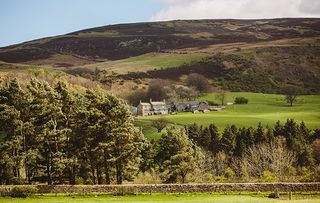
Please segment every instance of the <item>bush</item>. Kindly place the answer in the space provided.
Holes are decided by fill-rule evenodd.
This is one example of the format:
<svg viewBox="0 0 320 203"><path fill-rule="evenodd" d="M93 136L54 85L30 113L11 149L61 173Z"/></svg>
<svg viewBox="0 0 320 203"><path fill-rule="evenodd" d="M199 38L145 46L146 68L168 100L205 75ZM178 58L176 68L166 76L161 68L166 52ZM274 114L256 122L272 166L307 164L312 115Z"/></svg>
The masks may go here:
<svg viewBox="0 0 320 203"><path fill-rule="evenodd" d="M276 175L269 171L264 171L262 175L260 177L260 182L278 182L278 177L277 179Z"/></svg>
<svg viewBox="0 0 320 203"><path fill-rule="evenodd" d="M225 174L225 178L226 178L228 182L230 182L234 181L235 177L235 173L231 168L227 168Z"/></svg>
<svg viewBox="0 0 320 203"><path fill-rule="evenodd" d="M247 104L248 103L248 99L247 99L243 97L236 97L234 103L237 104Z"/></svg>
<svg viewBox="0 0 320 203"><path fill-rule="evenodd" d="M83 185L85 182L85 180L81 177L76 177L75 184L78 185Z"/></svg>
<svg viewBox="0 0 320 203"><path fill-rule="evenodd" d="M303 182L313 182L315 181L315 177L313 172L305 167L303 167L301 171L302 174L300 175L302 175L300 181Z"/></svg>
<svg viewBox="0 0 320 203"><path fill-rule="evenodd" d="M135 177L134 182L136 184L160 184L162 182L159 174L153 171L146 171L148 172L140 173Z"/></svg>
<svg viewBox="0 0 320 203"><path fill-rule="evenodd" d="M120 186L116 189L117 190L113 192L112 195L117 196L125 196L132 195L136 195L136 189L132 187Z"/></svg>
<svg viewBox="0 0 320 203"><path fill-rule="evenodd" d="M12 188L12 189L9 194L11 197L24 198L28 197L36 193L37 193L37 189L33 187L27 186L19 186L21 187L16 187Z"/></svg>

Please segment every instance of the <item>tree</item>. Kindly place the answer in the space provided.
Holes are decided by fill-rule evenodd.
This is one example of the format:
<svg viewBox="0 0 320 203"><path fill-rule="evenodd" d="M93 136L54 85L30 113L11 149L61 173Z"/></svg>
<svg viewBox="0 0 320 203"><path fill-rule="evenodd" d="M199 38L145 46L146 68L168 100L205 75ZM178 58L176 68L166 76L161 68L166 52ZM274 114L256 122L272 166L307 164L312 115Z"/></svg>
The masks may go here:
<svg viewBox="0 0 320 203"><path fill-rule="evenodd" d="M115 166L116 178L117 184L121 184L125 177L132 178L132 176L138 169L139 164L141 160L140 155L141 150L144 148L145 142L144 137L140 131L133 126L133 118L125 102L112 95L96 91L87 91L86 96L88 103L89 119L88 117L89 125L89 129L88 133L93 137L93 142L97 143L96 154L100 154L101 160L104 164L106 177L109 177L109 165L112 164ZM101 168L97 167L97 175ZM95 164L99 167L99 162Z"/></svg>
<svg viewBox="0 0 320 203"><path fill-rule="evenodd" d="M258 125L258 126L255 132L255 142L256 144L260 144L266 141L266 139L263 126L262 125L260 121Z"/></svg>
<svg viewBox="0 0 320 203"><path fill-rule="evenodd" d="M292 86L288 86L284 88L283 88L282 92L283 92L285 100L292 108L293 104L293 103L297 102L297 100L300 94L301 94L301 90L299 88Z"/></svg>
<svg viewBox="0 0 320 203"><path fill-rule="evenodd" d="M235 144L234 155L238 157L242 157L242 156L246 150L246 144L245 140L246 136L246 130L247 129L243 128L241 129L237 132L235 140Z"/></svg>
<svg viewBox="0 0 320 203"><path fill-rule="evenodd" d="M279 120L276 122L275 128L274 126L273 132L274 136L284 136L285 132L284 131L284 127Z"/></svg>
<svg viewBox="0 0 320 203"><path fill-rule="evenodd" d="M160 164L163 174L165 182L170 183L179 181L179 180L183 183L185 183L187 175L195 170L196 170L197 166L196 162L198 156L201 156L201 153L197 147L187 137L185 129L183 128L173 126L167 129L167 133L163 134L160 139L158 145L157 154L156 156L159 164Z"/></svg>
<svg viewBox="0 0 320 203"><path fill-rule="evenodd" d="M232 155L235 147L235 141L237 130L237 129L234 125L230 126L229 125L224 129L220 143L220 149L224 150L225 153L229 155Z"/></svg>
<svg viewBox="0 0 320 203"><path fill-rule="evenodd" d="M158 131L159 134L167 125L168 124L168 120L164 118L160 118L152 121L152 126L156 128Z"/></svg>
<svg viewBox="0 0 320 203"><path fill-rule="evenodd" d="M148 99L147 94L147 92L143 89L139 89L135 91L128 95L126 98L128 101L128 103L134 106L135 106L139 105L140 101L145 101L149 100L150 96Z"/></svg>
<svg viewBox="0 0 320 203"><path fill-rule="evenodd" d="M30 110L30 118L34 127L35 142L37 143L36 147L40 155L37 170L41 170L44 166L47 177L47 181L49 185L52 184L54 179L59 178L61 181L62 173L66 166L66 155L64 150L67 138L67 134L70 130L59 124L65 122L62 110L62 106L59 95L55 91L52 87L51 87L45 82L40 82L36 80L31 80L30 85L28 85L28 89L31 95Z"/></svg>
<svg viewBox="0 0 320 203"><path fill-rule="evenodd" d="M213 155L215 155L219 152L220 148L219 150L220 142L220 136L217 126L213 124L211 124L209 125L210 139L210 146L209 150L211 151Z"/></svg>
<svg viewBox="0 0 320 203"><path fill-rule="evenodd" d="M167 99L173 102L185 101L186 100L191 100L199 96L199 91L193 87L189 87L182 85L172 85L168 86L165 86L164 89L165 94Z"/></svg>
<svg viewBox="0 0 320 203"><path fill-rule="evenodd" d="M147 93L147 97L152 99L155 100L160 100L167 99L167 97L166 93L164 89L164 87L169 86L170 84L168 81L159 79L155 79L150 82L149 87Z"/></svg>
<svg viewBox="0 0 320 203"><path fill-rule="evenodd" d="M223 91L219 93L216 95L216 97L220 102L221 106L224 106L226 102L226 93Z"/></svg>
<svg viewBox="0 0 320 203"><path fill-rule="evenodd" d="M84 106L83 101L83 96L77 93L64 82L59 81L55 87L55 90L59 95L60 100L62 105L61 109L64 117L64 122L60 123L65 129L69 129L66 134L67 138L66 139L66 151L65 149L66 157L66 166L69 173L69 184L75 184L77 172L78 172L77 168L79 164L79 158L82 148L79 142L79 134L82 134L78 130L79 124L79 120L82 121L82 119L77 118L78 114L83 107Z"/></svg>
<svg viewBox="0 0 320 203"><path fill-rule="evenodd" d="M6 184L10 184L13 178L19 179L21 177L20 170L23 166L25 161L26 155L26 141L24 125L26 122L25 118L24 120L26 109L24 108L28 105L24 105L27 101L26 93L21 88L17 80L13 79L7 82L0 90L0 132L2 131L4 135L2 139L0 138L1 143L0 148L0 168L4 168L0 172L0 179L6 180Z"/></svg>
<svg viewBox="0 0 320 203"><path fill-rule="evenodd" d="M268 171L274 173L278 177L283 179L289 172L290 167L292 167L296 160L296 156L292 151L287 149L280 141L275 143L254 145L247 150L245 160L248 164L249 171L252 176L258 177L262 175L264 171Z"/></svg>
<svg viewBox="0 0 320 203"><path fill-rule="evenodd" d="M193 87L194 87L201 93L208 92L210 89L210 85L208 79L202 75L195 73L193 73L189 75L186 81L187 85Z"/></svg>

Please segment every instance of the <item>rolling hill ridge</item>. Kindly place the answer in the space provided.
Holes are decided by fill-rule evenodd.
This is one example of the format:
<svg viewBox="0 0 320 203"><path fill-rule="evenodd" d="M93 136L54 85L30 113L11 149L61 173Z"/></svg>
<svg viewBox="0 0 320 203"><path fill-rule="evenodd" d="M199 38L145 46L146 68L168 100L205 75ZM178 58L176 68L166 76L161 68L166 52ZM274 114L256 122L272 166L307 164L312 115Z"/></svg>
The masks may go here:
<svg viewBox="0 0 320 203"><path fill-rule="evenodd" d="M115 83L120 80L126 82L138 79L147 80L156 78L169 79L178 83L181 77L194 72L202 74L212 80L213 85L233 91L246 91L276 93L284 85L298 86L304 89L306 94L320 93L319 83L320 77L320 19L302 18L292 19L233 20L180 20L172 21L113 25L83 30L59 36L36 40L6 47L0 48L0 60L9 63L20 63L32 65L39 65L51 68L62 70L75 75L81 75L92 79L98 70L99 76L94 79Z"/></svg>

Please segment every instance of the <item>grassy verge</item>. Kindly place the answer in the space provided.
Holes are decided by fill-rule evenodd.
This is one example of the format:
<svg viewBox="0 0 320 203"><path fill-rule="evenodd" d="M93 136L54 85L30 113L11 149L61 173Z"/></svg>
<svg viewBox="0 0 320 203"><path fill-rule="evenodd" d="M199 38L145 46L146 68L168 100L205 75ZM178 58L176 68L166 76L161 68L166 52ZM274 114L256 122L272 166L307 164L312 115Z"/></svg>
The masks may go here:
<svg viewBox="0 0 320 203"><path fill-rule="evenodd" d="M112 202L116 203L121 202L140 203L163 202L174 203L181 202L204 203L246 203L244 202L275 203L291 202L302 203L315 203L320 201L320 193L299 193L293 194L293 197L291 201L289 201L289 196L285 193L280 194L281 199L270 199L266 197L269 194L265 193L212 193L214 194L206 193L188 193L178 194L172 193L168 194L160 193L153 193L151 194L141 194L125 196L114 196L110 194L76 195L51 195L35 196L24 199L4 198L0 198L0 202L35 203L46 202L50 203L57 202L66 202L70 203L77 202Z"/></svg>

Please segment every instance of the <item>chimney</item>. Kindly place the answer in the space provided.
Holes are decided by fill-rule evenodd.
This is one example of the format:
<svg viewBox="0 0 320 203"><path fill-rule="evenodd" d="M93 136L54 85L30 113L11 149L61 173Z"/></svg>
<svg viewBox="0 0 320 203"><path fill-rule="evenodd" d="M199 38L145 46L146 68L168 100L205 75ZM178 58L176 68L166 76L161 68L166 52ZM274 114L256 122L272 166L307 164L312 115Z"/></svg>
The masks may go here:
<svg viewBox="0 0 320 203"><path fill-rule="evenodd" d="M152 102L152 98L150 98L150 104Z"/></svg>

